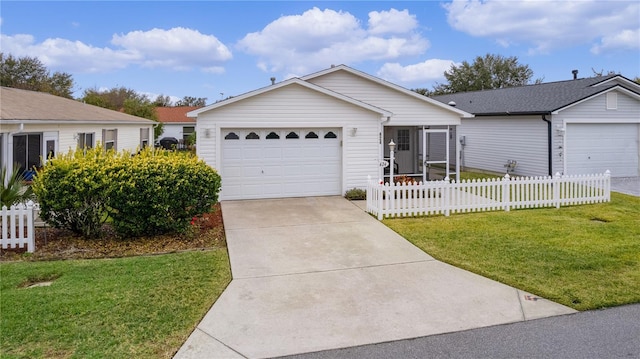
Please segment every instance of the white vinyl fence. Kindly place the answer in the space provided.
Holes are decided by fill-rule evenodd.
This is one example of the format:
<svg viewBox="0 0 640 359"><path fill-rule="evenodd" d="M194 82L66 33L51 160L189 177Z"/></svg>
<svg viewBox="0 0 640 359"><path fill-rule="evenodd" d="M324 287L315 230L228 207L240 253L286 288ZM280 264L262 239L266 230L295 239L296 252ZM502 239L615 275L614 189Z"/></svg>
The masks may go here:
<svg viewBox="0 0 640 359"><path fill-rule="evenodd" d="M549 207L605 202L610 201L610 171L603 174L564 176L558 175L551 177L511 177L507 174L502 178L474 180L451 181L447 180L412 183L401 183L391 184L369 179L367 189L367 211L380 219L394 217L421 216L442 214L448 216L452 213L504 210L524 208Z"/></svg>
<svg viewBox="0 0 640 359"><path fill-rule="evenodd" d="M38 205L30 201L25 204L20 204L14 205L8 208L4 205L0 210L2 227L0 229L1 236L0 241L3 249L12 248L24 248L26 244L27 252L35 252L34 211Z"/></svg>

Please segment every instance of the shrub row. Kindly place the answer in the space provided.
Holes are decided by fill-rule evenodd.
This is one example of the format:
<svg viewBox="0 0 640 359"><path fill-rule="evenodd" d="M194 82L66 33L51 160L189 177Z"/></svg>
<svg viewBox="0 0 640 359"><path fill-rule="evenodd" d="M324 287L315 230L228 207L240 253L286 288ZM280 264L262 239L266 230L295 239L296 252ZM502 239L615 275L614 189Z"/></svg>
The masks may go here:
<svg viewBox="0 0 640 359"><path fill-rule="evenodd" d="M124 151L117 153L98 148L72 152L49 160L35 178L33 188L40 204L42 218L52 226L70 230L85 237L100 237L104 223L108 221L119 235L131 237L187 231L193 218L209 211L217 201L221 180L216 171L202 161L188 154L160 150L144 149L135 154Z"/></svg>

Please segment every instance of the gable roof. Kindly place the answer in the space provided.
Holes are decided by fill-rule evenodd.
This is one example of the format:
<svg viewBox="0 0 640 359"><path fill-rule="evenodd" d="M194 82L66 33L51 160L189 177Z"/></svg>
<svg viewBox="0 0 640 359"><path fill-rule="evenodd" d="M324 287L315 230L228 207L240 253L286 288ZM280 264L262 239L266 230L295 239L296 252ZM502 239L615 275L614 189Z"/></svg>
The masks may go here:
<svg viewBox="0 0 640 359"><path fill-rule="evenodd" d="M155 110L159 122L164 123L196 123L195 119L187 117L187 113L202 107L198 106L179 106L177 107L156 107Z"/></svg>
<svg viewBox="0 0 640 359"><path fill-rule="evenodd" d="M8 123L94 123L150 125L156 123L151 120L83 103L78 101L57 96L47 93L4 87L0 87L0 121Z"/></svg>
<svg viewBox="0 0 640 359"><path fill-rule="evenodd" d="M450 94L432 97L446 105L452 101L461 109L479 116L500 115L519 115L550 114L600 94L616 89L620 89L635 96L640 96L640 86L620 75L604 76L562 81L498 89Z"/></svg>
<svg viewBox="0 0 640 359"><path fill-rule="evenodd" d="M383 109L341 94L316 85L298 78L293 78L265 87L243 94L239 96L230 98L196 110L187 113L187 117L196 117L201 113L205 112L243 100L252 97L287 86L290 86L296 84L317 92L327 95L365 109L378 113L382 116L389 117L393 115L390 111Z"/></svg>
<svg viewBox="0 0 640 359"><path fill-rule="evenodd" d="M333 65L329 68L300 78L306 81L338 71L344 71L363 78L407 95L449 111L454 112L463 117L473 117L471 114L461 109L453 107L447 105L411 90L382 79L352 68L343 64L337 66Z"/></svg>

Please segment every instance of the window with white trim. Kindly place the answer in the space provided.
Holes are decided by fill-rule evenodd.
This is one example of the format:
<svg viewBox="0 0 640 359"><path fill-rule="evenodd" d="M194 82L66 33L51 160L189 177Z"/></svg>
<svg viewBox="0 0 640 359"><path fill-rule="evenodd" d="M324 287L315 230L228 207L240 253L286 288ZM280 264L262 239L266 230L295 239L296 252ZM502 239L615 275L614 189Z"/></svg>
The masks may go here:
<svg viewBox="0 0 640 359"><path fill-rule="evenodd" d="M410 149L410 130L408 129L400 129L398 130L397 131L397 141L396 150L399 151L409 151Z"/></svg>
<svg viewBox="0 0 640 359"><path fill-rule="evenodd" d="M94 141L94 137L95 137L94 133L78 133L77 136L78 140L77 143L77 147L80 149L84 149L93 148L95 144Z"/></svg>
<svg viewBox="0 0 640 359"><path fill-rule="evenodd" d="M141 149L149 146L150 134L150 129L148 128L141 128L140 131L140 147Z"/></svg>
<svg viewBox="0 0 640 359"><path fill-rule="evenodd" d="M103 129L102 133L103 141L103 145L105 150L114 149L112 150L117 150L117 129Z"/></svg>

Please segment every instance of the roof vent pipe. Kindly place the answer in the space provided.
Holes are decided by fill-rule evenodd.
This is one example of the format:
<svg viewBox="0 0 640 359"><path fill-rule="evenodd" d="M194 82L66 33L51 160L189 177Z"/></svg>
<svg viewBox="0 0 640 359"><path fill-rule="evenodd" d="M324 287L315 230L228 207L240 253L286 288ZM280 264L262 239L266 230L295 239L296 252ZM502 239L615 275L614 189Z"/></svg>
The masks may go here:
<svg viewBox="0 0 640 359"><path fill-rule="evenodd" d="M572 70L573 78L575 80L577 79L578 71L579 70Z"/></svg>
<svg viewBox="0 0 640 359"><path fill-rule="evenodd" d="M270 79L273 86L275 84L276 78L275 77L271 77Z"/></svg>
<svg viewBox="0 0 640 359"><path fill-rule="evenodd" d="M448 105L453 107L457 107L455 106L457 105L455 101L452 101L448 102Z"/></svg>

